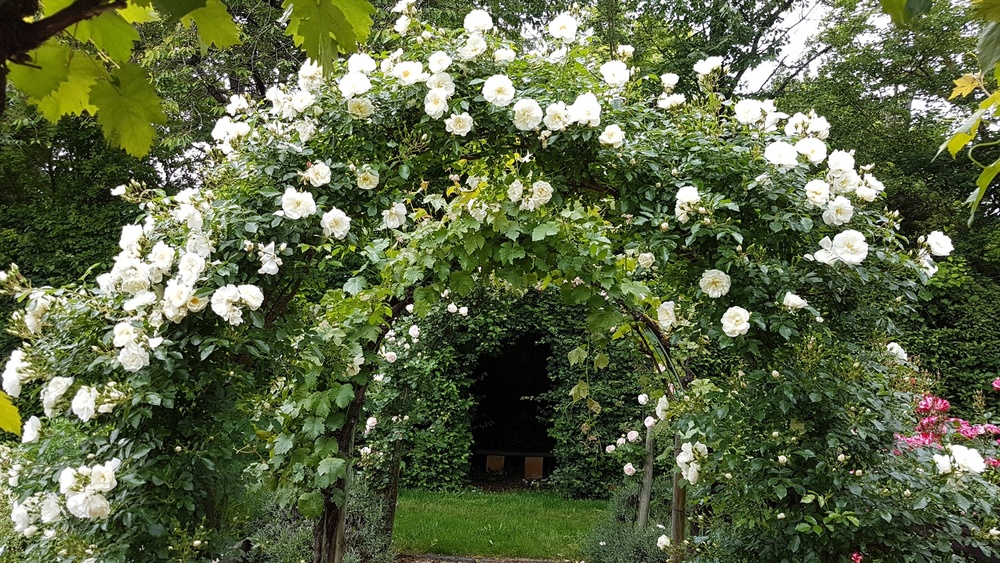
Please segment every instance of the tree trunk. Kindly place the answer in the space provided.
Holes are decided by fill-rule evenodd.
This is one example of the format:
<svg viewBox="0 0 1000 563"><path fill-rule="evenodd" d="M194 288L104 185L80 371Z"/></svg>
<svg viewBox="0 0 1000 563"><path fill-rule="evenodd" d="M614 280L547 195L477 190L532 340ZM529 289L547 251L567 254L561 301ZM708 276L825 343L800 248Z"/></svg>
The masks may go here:
<svg viewBox="0 0 1000 563"><path fill-rule="evenodd" d="M637 523L636 522L637 529L642 530L648 526L653 479L654 445L653 433L652 429L647 429L645 444L646 451L646 455L642 485L640 490Z"/></svg>
<svg viewBox="0 0 1000 563"><path fill-rule="evenodd" d="M673 476L673 489L671 515L671 541L674 555L671 561L674 563L680 563L683 559L683 546L686 539L686 530L687 526L686 517L686 488L681 487L681 474L675 470ZM680 439L679 435L675 434L675 455L680 453Z"/></svg>
<svg viewBox="0 0 1000 563"><path fill-rule="evenodd" d="M348 412L347 418L338 440L340 453L346 459L346 469L345 476L337 482L334 488L324 491L324 510L314 529L313 563L342 563L346 550L346 529L347 495L351 471L356 430L364 403L367 387L361 387L357 392ZM335 493L343 492L343 501L339 507L336 502Z"/></svg>
<svg viewBox="0 0 1000 563"><path fill-rule="evenodd" d="M390 471L390 478L387 491L383 494L386 504L387 509L385 525L385 531L391 544L392 537L394 530L394 523L398 498L398 494L400 478L400 471L402 452L402 437L394 442L392 458L392 465Z"/></svg>

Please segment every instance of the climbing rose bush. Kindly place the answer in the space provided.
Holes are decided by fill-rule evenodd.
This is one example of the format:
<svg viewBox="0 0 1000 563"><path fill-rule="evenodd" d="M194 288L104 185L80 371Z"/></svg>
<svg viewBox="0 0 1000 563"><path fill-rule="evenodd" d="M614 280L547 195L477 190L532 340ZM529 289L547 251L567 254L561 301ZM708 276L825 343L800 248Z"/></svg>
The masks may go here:
<svg viewBox="0 0 1000 563"><path fill-rule="evenodd" d="M880 204L881 183L847 151L827 149L828 122L815 114L786 115L768 101L728 101L710 91L725 62L719 56L700 62L690 75L640 76L627 66L627 49L610 58L566 13L553 20L543 41L534 46L511 43L493 34L491 17L480 9L469 14L463 29L443 30L424 25L408 2L400 2L394 36L381 52L357 53L325 70L306 62L291 85L275 85L261 101L235 95L213 133L219 166L200 186L171 195L134 183L114 191L141 207L144 217L123 230L114 267L82 287L33 289L14 269L0 277L3 289L26 303L12 324L24 343L7 364L2 378L25 412L43 410L45 417L28 419L24 444L5 453L16 524L30 539L26 560L207 560L225 548L216 534L218 501L238 492L244 467L308 517L319 517L322 536L343 500L355 429L373 430L379 421L358 422L371 375L393 358L382 344L395 318L408 309L420 317L449 291L458 299L486 279L514 290L557 287L567 302L587 305L590 332L622 338L653 330L671 355L718 347L767 363L777 351L790 351L831 334L823 321L852 311L866 283L908 292L951 247L940 232L912 246L897 234L898 216ZM583 343L569 358L596 378L608 358ZM685 473L704 484L710 456L697 446ZM651 399L664 396L665 381L651 387ZM573 398L587 399L585 378ZM236 451L261 453L249 462ZM413 323L408 336L419 339L419 324Z"/></svg>

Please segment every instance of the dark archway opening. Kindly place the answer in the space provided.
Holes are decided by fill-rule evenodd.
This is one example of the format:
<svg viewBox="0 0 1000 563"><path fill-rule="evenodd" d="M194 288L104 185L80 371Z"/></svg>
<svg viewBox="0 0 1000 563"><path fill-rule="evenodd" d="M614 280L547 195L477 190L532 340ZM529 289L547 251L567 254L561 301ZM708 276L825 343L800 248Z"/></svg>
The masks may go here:
<svg viewBox="0 0 1000 563"><path fill-rule="evenodd" d="M470 390L476 401L472 414L472 477L482 484L490 483L510 486L549 476L554 468L553 451L557 442L549 435L550 417L550 404L541 398L554 388L547 369L552 350L550 345L539 342L541 335L528 333L517 337L495 353L481 356L472 372L473 385Z"/></svg>

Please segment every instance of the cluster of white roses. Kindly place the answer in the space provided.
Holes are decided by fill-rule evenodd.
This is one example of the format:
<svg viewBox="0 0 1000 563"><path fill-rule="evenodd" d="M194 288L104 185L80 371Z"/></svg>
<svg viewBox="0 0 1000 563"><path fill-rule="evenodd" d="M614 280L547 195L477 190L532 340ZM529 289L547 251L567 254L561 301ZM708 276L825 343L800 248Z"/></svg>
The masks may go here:
<svg viewBox="0 0 1000 563"><path fill-rule="evenodd" d="M550 183L542 180L538 180L532 183L531 191L525 195L524 184L519 180L514 180L508 187L507 194L509 199L513 202L520 203L520 208L526 210L533 211L540 208L551 200L553 194L553 190Z"/></svg>
<svg viewBox="0 0 1000 563"><path fill-rule="evenodd" d="M986 462L978 450L960 445L947 445L945 454L934 454L933 459L940 474L968 472L967 473L981 474L987 467Z"/></svg>
<svg viewBox="0 0 1000 563"><path fill-rule="evenodd" d="M73 468L67 467L59 474L60 494L65 495L63 500L55 493L38 493L20 502L12 502L11 518L15 531L27 537L37 534L42 526L55 523L63 519L64 509L77 518L92 520L104 520L110 515L110 504L104 494L114 489L118 485L115 473L122 463L117 459L113 459L101 464ZM56 530L50 529L44 532L45 537L54 537Z"/></svg>
<svg viewBox="0 0 1000 563"><path fill-rule="evenodd" d="M687 442L681 445L681 453L676 456L676 462L681 471L683 478L693 485L696 485L700 477L700 471L702 466L702 462L707 458L708 454L706 445L697 440L694 444Z"/></svg>

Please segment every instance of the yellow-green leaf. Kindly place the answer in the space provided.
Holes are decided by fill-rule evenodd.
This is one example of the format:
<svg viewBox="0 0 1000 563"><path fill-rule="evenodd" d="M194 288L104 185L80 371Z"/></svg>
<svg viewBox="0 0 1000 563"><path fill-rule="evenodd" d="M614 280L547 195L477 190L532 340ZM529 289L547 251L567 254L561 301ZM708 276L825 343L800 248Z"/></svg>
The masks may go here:
<svg viewBox="0 0 1000 563"><path fill-rule="evenodd" d="M126 7L117 11L126 21L133 24L138 23L146 23L158 20L159 17L150 5L141 5L134 2L130 2Z"/></svg>
<svg viewBox="0 0 1000 563"><path fill-rule="evenodd" d="M342 51L347 52L354 51L357 43L366 39L372 21L370 15L375 12L373 6L366 0L284 0L282 7L290 13L285 33L292 36L294 43L304 51L307 56L325 68L330 68L332 60Z"/></svg>
<svg viewBox="0 0 1000 563"><path fill-rule="evenodd" d="M35 100L41 100L57 90L61 84L68 79L70 72L70 60L73 55L73 49L66 45L52 41L48 41L30 54L32 66L12 64L8 76L10 83L16 88Z"/></svg>
<svg viewBox="0 0 1000 563"><path fill-rule="evenodd" d="M182 17L181 22L188 27L193 23L196 27L202 49L206 49L211 45L221 48L232 46L240 43L239 28L228 11L225 4L219 0L207 0L204 7L197 9Z"/></svg>
<svg viewBox="0 0 1000 563"><path fill-rule="evenodd" d="M572 398L573 402L576 402L586 398L589 396L589 384L583 380L579 380L577 384L570 390L569 394Z"/></svg>
<svg viewBox="0 0 1000 563"><path fill-rule="evenodd" d="M973 5L975 6L976 16L983 20L1000 22L1000 0L974 0Z"/></svg>
<svg viewBox="0 0 1000 563"><path fill-rule="evenodd" d="M112 12L106 12L94 18L83 21L71 28L75 37L82 42L90 41L96 47L104 52L113 60L120 63L129 61L135 44L140 38L138 31L118 13Z"/></svg>
<svg viewBox="0 0 1000 563"><path fill-rule="evenodd" d="M949 100L959 96L964 97L973 92L978 87L982 85L982 81L977 76L970 74L966 74L953 81L955 87L949 98Z"/></svg>
<svg viewBox="0 0 1000 563"><path fill-rule="evenodd" d="M17 409L12 403L8 395L0 391L0 429L1 429L19 436L21 435L21 418Z"/></svg>
<svg viewBox="0 0 1000 563"><path fill-rule="evenodd" d="M602 369L606 368L609 364L609 357L604 353L599 353L594 359L594 367L597 369Z"/></svg>
<svg viewBox="0 0 1000 563"><path fill-rule="evenodd" d="M974 219L977 208L979 204L985 195L990 184L1000 171L1000 158L983 169L977 180L977 189L972 192L966 202L971 205L971 210L970 217L968 222L970 227Z"/></svg>
<svg viewBox="0 0 1000 563"><path fill-rule="evenodd" d="M80 115L85 111L93 114L98 109L90 101L90 89L99 80L107 80L109 76L103 64L84 52L78 50L70 61L68 79L60 84L57 90L36 103L38 109L46 119L56 123L65 114Z"/></svg>
<svg viewBox="0 0 1000 563"><path fill-rule="evenodd" d="M155 135L153 124L161 124L166 122L161 101L141 68L132 64L125 64L113 72L111 81L99 81L91 88L90 95L91 102L98 107L97 118L107 138L113 143L135 156L143 156L148 153Z"/></svg>
<svg viewBox="0 0 1000 563"><path fill-rule="evenodd" d="M986 108L982 108L971 114L954 135L948 140L940 146L935 158L947 148L953 158L959 151L974 138L978 130L982 116L986 113Z"/></svg>

